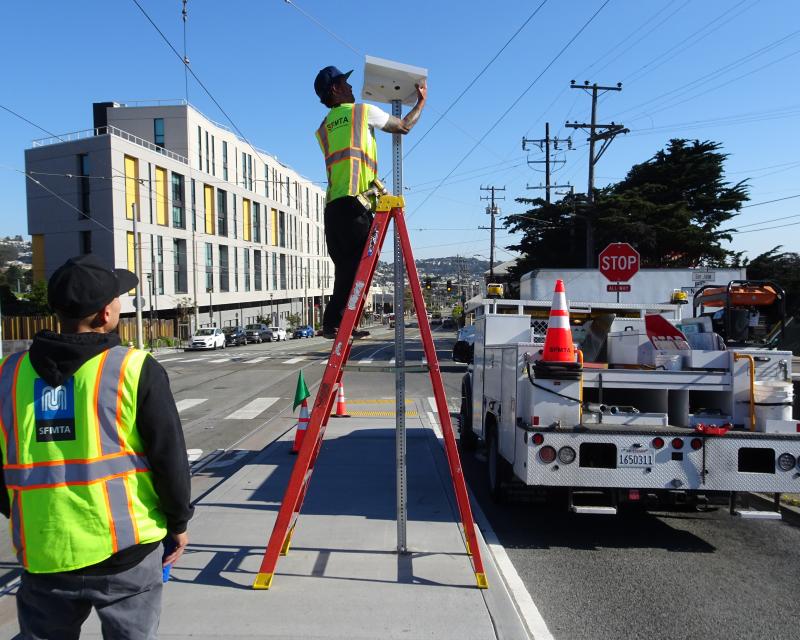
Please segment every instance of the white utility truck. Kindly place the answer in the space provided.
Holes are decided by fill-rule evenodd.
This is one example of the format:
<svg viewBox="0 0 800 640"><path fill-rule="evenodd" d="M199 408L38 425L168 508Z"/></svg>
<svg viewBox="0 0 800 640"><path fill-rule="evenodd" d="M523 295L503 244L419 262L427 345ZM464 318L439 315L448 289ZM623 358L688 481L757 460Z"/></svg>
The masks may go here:
<svg viewBox="0 0 800 640"><path fill-rule="evenodd" d="M572 336L587 362L566 367L543 366L541 359L550 301L484 300L473 305L475 331L474 360L462 382L461 443L468 449L485 442L490 490L497 500L518 488L533 494L566 493L569 508L580 513L615 513L620 502L704 504L711 497L729 499L731 512L747 517L780 517L779 511L739 509L736 492L763 492L772 494L777 504L781 492L800 492L800 421L792 419L791 352L748 348L730 348L713 332L709 318L682 319L680 305L661 304L569 303ZM659 315L682 332L686 340L683 350L660 350L645 330L647 314Z"/></svg>

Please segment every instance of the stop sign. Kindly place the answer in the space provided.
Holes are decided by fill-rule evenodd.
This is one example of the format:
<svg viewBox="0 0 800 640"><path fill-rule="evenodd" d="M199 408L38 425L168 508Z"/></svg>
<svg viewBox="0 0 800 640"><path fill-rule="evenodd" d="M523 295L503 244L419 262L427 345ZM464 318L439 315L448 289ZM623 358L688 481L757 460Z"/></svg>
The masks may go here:
<svg viewBox="0 0 800 640"><path fill-rule="evenodd" d="M615 282L623 282L627 281L637 273L640 265L640 257L637 251L628 243L610 243L599 255L599 271L609 280Z"/></svg>

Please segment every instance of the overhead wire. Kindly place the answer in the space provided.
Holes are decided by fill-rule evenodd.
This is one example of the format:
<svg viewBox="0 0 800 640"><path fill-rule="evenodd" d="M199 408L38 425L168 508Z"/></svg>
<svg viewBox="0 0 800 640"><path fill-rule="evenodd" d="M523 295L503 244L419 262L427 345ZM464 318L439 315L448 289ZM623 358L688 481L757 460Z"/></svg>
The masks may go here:
<svg viewBox="0 0 800 640"><path fill-rule="evenodd" d="M15 111L8 107L4 105L0 104L0 108L4 109L4 110L20 119L43 132L54 138L57 138L63 142L63 139L59 136L51 132L32 121Z"/></svg>
<svg viewBox="0 0 800 640"><path fill-rule="evenodd" d="M594 20L604 8L608 5L611 0L606 0L579 29L534 79L489 128L481 137L478 143L472 146L468 152L463 156L437 186L408 216L408 219L417 212L443 184L461 165L474 151L477 147L500 123L523 98L538 81L544 75L569 47L583 32Z"/></svg>

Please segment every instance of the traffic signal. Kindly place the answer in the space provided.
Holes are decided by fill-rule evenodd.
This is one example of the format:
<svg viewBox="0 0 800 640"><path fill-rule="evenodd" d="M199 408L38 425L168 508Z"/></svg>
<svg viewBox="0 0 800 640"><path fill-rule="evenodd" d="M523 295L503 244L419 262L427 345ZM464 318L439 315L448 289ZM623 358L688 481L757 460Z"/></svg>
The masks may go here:
<svg viewBox="0 0 800 640"><path fill-rule="evenodd" d="M447 280L446 284L446 288L447 292L451 292L452 290L452 282L451 280Z"/></svg>
<svg viewBox="0 0 800 640"><path fill-rule="evenodd" d="M432 287L431 279L430 277L426 277L425 280L425 289L430 290Z"/></svg>

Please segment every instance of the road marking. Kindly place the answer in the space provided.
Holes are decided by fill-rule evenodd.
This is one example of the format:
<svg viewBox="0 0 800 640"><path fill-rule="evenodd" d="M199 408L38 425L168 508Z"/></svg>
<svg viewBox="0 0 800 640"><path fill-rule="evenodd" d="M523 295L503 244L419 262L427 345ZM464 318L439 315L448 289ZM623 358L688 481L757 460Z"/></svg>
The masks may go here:
<svg viewBox="0 0 800 640"><path fill-rule="evenodd" d="M158 362L161 363L176 361L180 361L184 359L181 358L168 358L164 359L159 359Z"/></svg>
<svg viewBox="0 0 800 640"><path fill-rule="evenodd" d="M382 410L355 410L348 413L349 416L354 417L393 417L396 415L396 411L392 410L380 411ZM405 410L405 417L418 417L417 411L413 410Z"/></svg>
<svg viewBox="0 0 800 640"><path fill-rule="evenodd" d="M186 359L182 361L186 363L190 362L193 362L205 360L205 358L193 358L191 359Z"/></svg>
<svg viewBox="0 0 800 640"><path fill-rule="evenodd" d="M369 364L374 362L375 361L371 358L364 358L360 360L359 359L359 364Z"/></svg>
<svg viewBox="0 0 800 640"><path fill-rule="evenodd" d="M378 398L374 399L349 399L346 401L350 404L395 404L395 398ZM414 400L410 399L406 399L404 404L413 404Z"/></svg>
<svg viewBox="0 0 800 640"><path fill-rule="evenodd" d="M435 397L428 397L427 399L429 404L431 408L434 413L438 413ZM459 408L450 406L450 402L448 399L448 412L459 412L460 410Z"/></svg>
<svg viewBox="0 0 800 640"><path fill-rule="evenodd" d="M189 463L194 462L199 459L202 455L203 451L202 449L187 449L187 456Z"/></svg>
<svg viewBox="0 0 800 640"><path fill-rule="evenodd" d="M290 359L283 362L283 364L294 364L302 361L306 359L305 357L295 357Z"/></svg>
<svg viewBox="0 0 800 640"><path fill-rule="evenodd" d="M329 360L329 359L325 358L327 359L320 360L319 363L324 366L328 364Z"/></svg>
<svg viewBox="0 0 800 640"><path fill-rule="evenodd" d="M210 360L207 362L212 363L218 363L227 362L231 360L231 358L222 358L218 359Z"/></svg>
<svg viewBox="0 0 800 640"><path fill-rule="evenodd" d="M269 359L269 355L264 357L257 357L250 360L246 360L245 363L248 364L258 363L263 361L267 359Z"/></svg>
<svg viewBox="0 0 800 640"><path fill-rule="evenodd" d="M202 399L184 399L176 402L176 406L179 412L187 410L208 400L204 398Z"/></svg>
<svg viewBox="0 0 800 640"><path fill-rule="evenodd" d="M436 418L432 412L428 411L427 414L429 420L434 430L439 438L443 438L443 434L437 421Z"/></svg>
<svg viewBox="0 0 800 640"><path fill-rule="evenodd" d="M256 398L246 405L226 417L226 419L253 419L280 399L276 397L267 397L265 398Z"/></svg>

